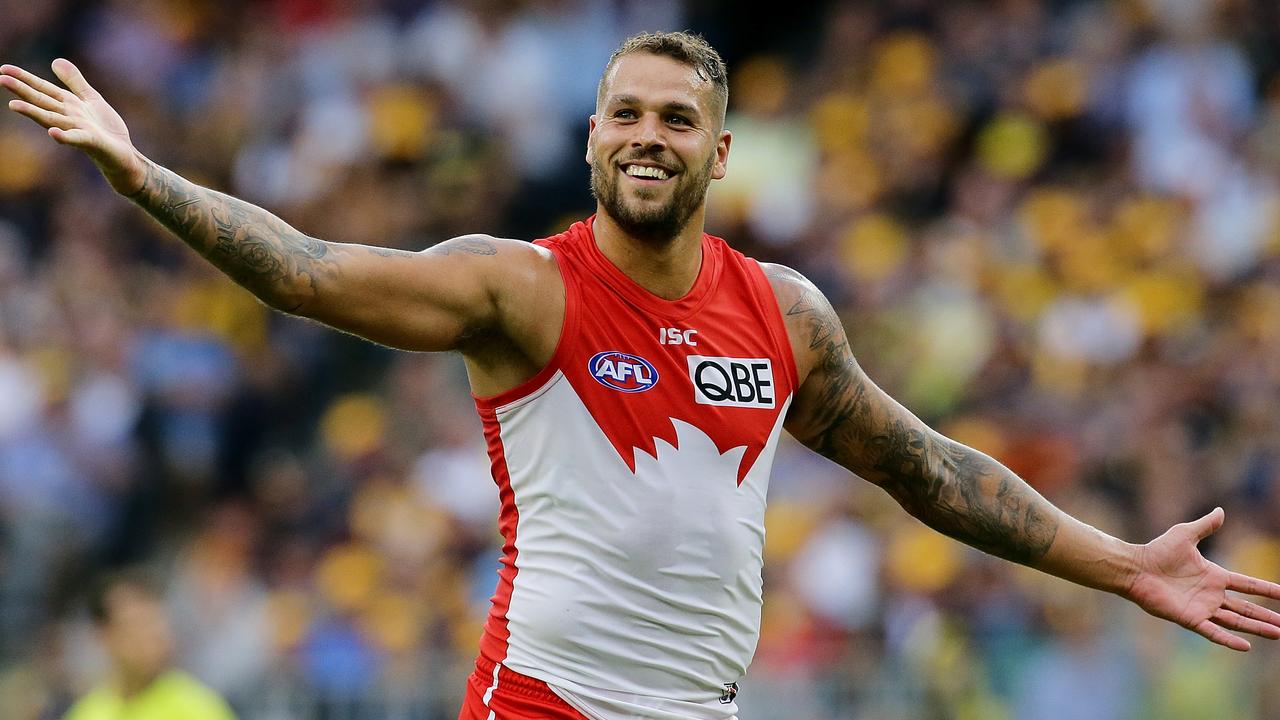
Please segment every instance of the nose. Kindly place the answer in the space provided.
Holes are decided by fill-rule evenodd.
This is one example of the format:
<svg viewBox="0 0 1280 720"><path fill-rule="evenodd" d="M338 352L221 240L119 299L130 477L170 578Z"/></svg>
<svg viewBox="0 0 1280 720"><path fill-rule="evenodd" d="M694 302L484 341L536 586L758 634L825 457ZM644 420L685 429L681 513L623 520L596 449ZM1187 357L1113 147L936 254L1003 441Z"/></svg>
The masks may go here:
<svg viewBox="0 0 1280 720"><path fill-rule="evenodd" d="M665 127L657 113L645 113L637 124L631 144L633 148L651 152L664 150L667 144L665 138Z"/></svg>

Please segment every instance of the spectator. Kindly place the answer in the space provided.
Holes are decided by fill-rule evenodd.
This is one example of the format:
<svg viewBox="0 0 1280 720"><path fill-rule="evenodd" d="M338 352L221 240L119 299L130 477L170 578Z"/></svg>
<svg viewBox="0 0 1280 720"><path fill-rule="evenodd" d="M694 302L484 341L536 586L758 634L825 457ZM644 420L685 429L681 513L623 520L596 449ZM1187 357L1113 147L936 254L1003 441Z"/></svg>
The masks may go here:
<svg viewBox="0 0 1280 720"><path fill-rule="evenodd" d="M148 578L135 571L108 576L94 589L89 601L91 616L97 626L110 666L107 677L73 706L66 716L67 720L142 720L179 717L191 720L235 720L231 709L215 693L184 672L172 666L173 644L172 631L161 596Z"/></svg>

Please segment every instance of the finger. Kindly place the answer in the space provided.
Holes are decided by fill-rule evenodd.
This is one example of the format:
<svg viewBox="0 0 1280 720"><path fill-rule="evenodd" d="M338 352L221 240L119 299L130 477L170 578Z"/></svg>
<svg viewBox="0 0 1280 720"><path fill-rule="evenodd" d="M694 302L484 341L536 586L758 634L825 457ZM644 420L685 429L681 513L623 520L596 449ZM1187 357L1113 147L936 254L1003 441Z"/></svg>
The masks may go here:
<svg viewBox="0 0 1280 720"><path fill-rule="evenodd" d="M61 144L80 147L87 147L92 145L92 137L89 132L82 129L77 129L65 130L55 127L50 127L47 132L53 139Z"/></svg>
<svg viewBox="0 0 1280 720"><path fill-rule="evenodd" d="M1228 632L1210 620L1206 619L1191 629L1196 633L1217 644L1242 652L1248 651L1251 647L1250 643L1246 640Z"/></svg>
<svg viewBox="0 0 1280 720"><path fill-rule="evenodd" d="M52 67L53 71L66 86L79 97L86 99L96 92L85 79L79 69L71 62L63 58L53 60Z"/></svg>
<svg viewBox="0 0 1280 720"><path fill-rule="evenodd" d="M1227 588L1236 591L1280 600L1280 584L1263 580L1231 571L1228 576Z"/></svg>
<svg viewBox="0 0 1280 720"><path fill-rule="evenodd" d="M17 78L6 75L0 75L0 86L12 92L21 99L44 109L59 112L63 112L63 104L58 100L47 95L24 83Z"/></svg>
<svg viewBox="0 0 1280 720"><path fill-rule="evenodd" d="M1262 621L1280 627L1280 614L1257 604L1234 596L1228 596L1224 607L1243 616Z"/></svg>
<svg viewBox="0 0 1280 720"><path fill-rule="evenodd" d="M14 65L2 65L0 69L0 74L8 75L16 78L33 88L60 101L65 99L69 94L67 90L53 83Z"/></svg>
<svg viewBox="0 0 1280 720"><path fill-rule="evenodd" d="M75 126L71 119L64 115L46 110L20 100L11 100L8 105L10 109L33 120L46 128L55 127L65 129L70 129Z"/></svg>
<svg viewBox="0 0 1280 720"><path fill-rule="evenodd" d="M1215 623L1229 630L1235 630L1272 639L1280 639L1280 628L1261 621L1249 618L1225 608L1221 608L1211 617Z"/></svg>
<svg viewBox="0 0 1280 720"><path fill-rule="evenodd" d="M1213 533L1222 526L1225 518L1225 514L1221 507L1217 507L1208 514L1189 524L1196 537L1197 543Z"/></svg>

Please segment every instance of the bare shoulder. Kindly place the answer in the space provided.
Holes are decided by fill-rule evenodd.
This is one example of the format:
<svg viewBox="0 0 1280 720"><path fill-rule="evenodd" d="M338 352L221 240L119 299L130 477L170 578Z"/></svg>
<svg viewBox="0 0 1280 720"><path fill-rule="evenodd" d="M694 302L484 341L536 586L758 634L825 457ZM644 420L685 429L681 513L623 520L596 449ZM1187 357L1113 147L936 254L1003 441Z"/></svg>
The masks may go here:
<svg viewBox="0 0 1280 720"><path fill-rule="evenodd" d="M531 317L555 316L564 301L558 269L549 252L528 242L479 234L457 236L418 251L355 244L321 243L317 253L327 258L333 270L315 300L299 313L340 329L394 347L412 350L460 350L510 339L535 354L541 346L540 334L530 339Z"/></svg>
<svg viewBox="0 0 1280 720"><path fill-rule="evenodd" d="M782 264L765 262L760 262L759 265L773 288L775 296L781 301L784 297L789 297L810 290L816 291L816 287L800 272Z"/></svg>
<svg viewBox="0 0 1280 720"><path fill-rule="evenodd" d="M519 290L519 285L526 281L540 285L559 276L558 267L551 252L545 248L524 240L497 237L485 234L469 234L447 239L418 252L403 254L426 258L449 258L449 263L461 263L481 268L486 275L498 281L495 287L501 290ZM403 251L383 249L384 254L398 254Z"/></svg>
<svg viewBox="0 0 1280 720"><path fill-rule="evenodd" d="M516 240L496 237L484 234L467 234L442 241L422 251L424 254L444 256L461 254L482 257L492 257L504 252L517 254L522 252L520 246L529 244Z"/></svg>
<svg viewBox="0 0 1280 720"><path fill-rule="evenodd" d="M556 294L563 295L559 266L552 252L545 247L523 240L480 235L467 235L451 239L429 249L424 252L451 253L467 253L491 260L499 277L509 290L530 289L544 296L549 288L556 288Z"/></svg>
<svg viewBox="0 0 1280 720"><path fill-rule="evenodd" d="M784 265L773 263L760 263L763 271L769 281L786 327L802 384L817 364L836 347L843 348L847 347L840 319L824 295L815 284L801 273Z"/></svg>
<svg viewBox="0 0 1280 720"><path fill-rule="evenodd" d="M546 318L563 312L564 290L558 265L551 250L527 241L481 234L469 234L445 240L420 252L424 256L447 257L452 261L480 267L490 289L503 326L519 338L541 334L537 328L547 325Z"/></svg>
<svg viewBox="0 0 1280 720"><path fill-rule="evenodd" d="M550 255L544 249L525 241L482 234L468 234L441 241L419 251L411 251L388 247L350 244L338 245L342 249L362 251L373 256L410 259L417 257L466 257L487 258L503 256L503 260L521 260L536 261Z"/></svg>

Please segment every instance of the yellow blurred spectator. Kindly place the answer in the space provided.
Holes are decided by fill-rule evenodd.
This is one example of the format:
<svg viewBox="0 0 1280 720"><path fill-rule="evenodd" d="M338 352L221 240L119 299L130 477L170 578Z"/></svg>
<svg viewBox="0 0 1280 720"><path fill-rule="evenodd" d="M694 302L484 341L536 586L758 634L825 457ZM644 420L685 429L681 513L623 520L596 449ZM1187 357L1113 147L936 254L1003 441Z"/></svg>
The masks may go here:
<svg viewBox="0 0 1280 720"><path fill-rule="evenodd" d="M932 157L939 153L954 133L957 123L954 111L941 99L934 97L908 97L894 98L883 102L879 112L883 117L886 136L882 141L892 155L919 158Z"/></svg>
<svg viewBox="0 0 1280 720"><path fill-rule="evenodd" d="M404 595L393 593L387 593L376 595L369 604L361 618L361 623L371 638L382 648L396 654L411 652L418 645L424 626L422 621L421 604Z"/></svg>
<svg viewBox="0 0 1280 720"><path fill-rule="evenodd" d="M771 565L786 562L802 547L812 532L819 518L818 508L807 502L790 502L779 500L770 503L765 513L765 528L768 539L764 551L766 559Z"/></svg>
<svg viewBox="0 0 1280 720"><path fill-rule="evenodd" d="M1012 318L1023 323L1032 323L1059 292L1059 287L1045 267L1039 264L1022 263L1000 266L995 273L993 291L1003 313Z"/></svg>
<svg viewBox="0 0 1280 720"><path fill-rule="evenodd" d="M269 620L268 625L271 631L271 644L278 652L286 653L298 647L305 637L310 625L313 615L310 597L307 593L299 590L282 590L270 595L267 600L266 609Z"/></svg>
<svg viewBox="0 0 1280 720"><path fill-rule="evenodd" d="M373 394L347 394L336 399L325 412L320 422L321 434L326 446L339 458L346 461L354 460L379 448L385 439L386 421L386 411L383 399Z"/></svg>
<svg viewBox="0 0 1280 720"><path fill-rule="evenodd" d="M890 538L885 556L885 565L888 574L897 587L912 592L928 594L939 592L956 580L964 565L963 550L944 536L916 522L902 522L897 525Z"/></svg>
<svg viewBox="0 0 1280 720"><path fill-rule="evenodd" d="M841 237L841 251L846 267L855 278L865 282L883 280L901 268L907 259L910 251L906 230L900 223L888 215L876 213L857 220L850 224Z"/></svg>
<svg viewBox="0 0 1280 720"><path fill-rule="evenodd" d="M815 139L820 149L827 152L851 151L860 148L866 140L871 120L871 113L868 102L863 98L844 92L832 92L819 99L810 113L810 121L815 135Z"/></svg>
<svg viewBox="0 0 1280 720"><path fill-rule="evenodd" d="M410 85L391 85L375 88L369 99L370 140L378 156L401 161L413 161L421 158L430 146L438 123L439 108L433 98L421 89Z"/></svg>
<svg viewBox="0 0 1280 720"><path fill-rule="evenodd" d="M1148 336L1160 336L1190 327L1199 316L1204 299L1201 283L1195 274L1188 271L1161 270L1142 273L1128 281L1122 291L1123 296L1137 308L1144 334Z"/></svg>
<svg viewBox="0 0 1280 720"><path fill-rule="evenodd" d="M1039 117L1048 121L1056 121L1076 117L1084 111L1089 92L1088 79L1082 66L1071 58L1055 58L1038 65L1028 75L1024 84L1024 92L1029 108Z"/></svg>
<svg viewBox="0 0 1280 720"><path fill-rule="evenodd" d="M34 142L30 132L0 132L0 154L5 159L0 164L0 192L18 194L32 189L44 178L46 151L42 145Z"/></svg>
<svg viewBox="0 0 1280 720"><path fill-rule="evenodd" d="M844 150L833 153L821 166L816 189L821 205L842 214L871 208L882 194L883 186L881 171L870 154L857 150Z"/></svg>
<svg viewBox="0 0 1280 720"><path fill-rule="evenodd" d="M875 47L871 73L871 87L878 93L886 96L920 94L926 92L933 80L937 58L935 47L927 36L910 32L900 32L887 37Z"/></svg>
<svg viewBox="0 0 1280 720"><path fill-rule="evenodd" d="M733 85L731 96L734 100L735 106L740 112L755 116L772 116L782 111L790 93L791 81L790 72L782 59L774 56L756 55L743 62L731 76Z"/></svg>
<svg viewBox="0 0 1280 720"><path fill-rule="evenodd" d="M1043 186L1030 191L1018 209L1017 216L1023 228L1036 247L1047 252L1072 243L1081 235L1093 227L1087 206L1079 194L1063 188L1051 186Z"/></svg>
<svg viewBox="0 0 1280 720"><path fill-rule="evenodd" d="M348 544L331 548L321 560L316 571L316 583L323 597L339 611L351 612L366 608L375 596L383 575L383 560L372 549L360 544Z"/></svg>
<svg viewBox="0 0 1280 720"><path fill-rule="evenodd" d="M1187 220L1181 207L1173 200L1146 195L1124 199L1114 211L1108 231L1119 249L1138 263L1155 262L1169 255L1173 249L1179 227Z"/></svg>
<svg viewBox="0 0 1280 720"><path fill-rule="evenodd" d="M187 283L179 292L172 311L177 326L186 330L209 332L222 339L243 355L249 354L263 346L266 342L269 309L223 275L207 275L200 280Z"/></svg>
<svg viewBox="0 0 1280 720"><path fill-rule="evenodd" d="M976 148L977 158L981 165L997 177L1012 179L1025 179L1037 172L1047 160L1050 140L1047 131L1039 122L1027 115L1005 113L994 118L979 134Z"/></svg>

